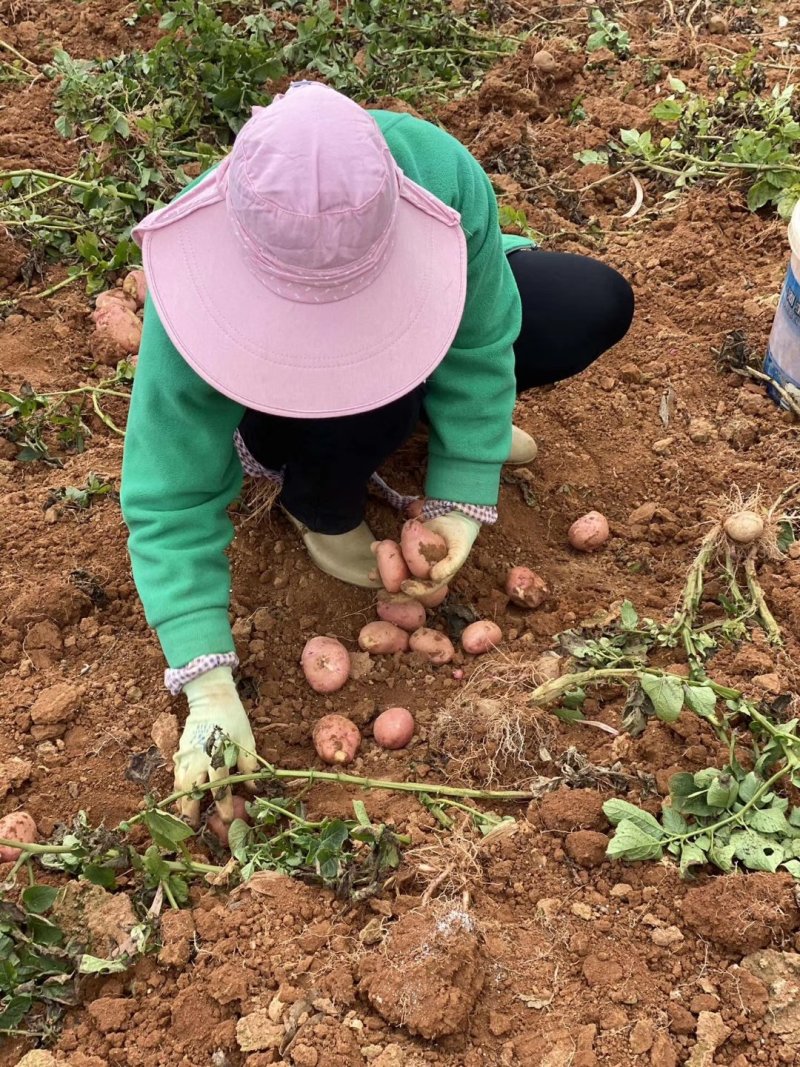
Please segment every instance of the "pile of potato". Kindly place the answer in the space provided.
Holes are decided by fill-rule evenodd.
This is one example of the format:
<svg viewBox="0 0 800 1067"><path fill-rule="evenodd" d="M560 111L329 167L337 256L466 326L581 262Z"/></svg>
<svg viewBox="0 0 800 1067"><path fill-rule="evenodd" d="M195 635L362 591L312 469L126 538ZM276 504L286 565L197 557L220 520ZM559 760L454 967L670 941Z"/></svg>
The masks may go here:
<svg viewBox="0 0 800 1067"><path fill-rule="evenodd" d="M145 276L143 270L134 270L127 275L121 287L111 289L98 295L92 317L95 324L95 332L91 342L92 354L101 362L112 365L124 359L130 360L138 354L142 333L141 313L145 303L147 292Z"/></svg>

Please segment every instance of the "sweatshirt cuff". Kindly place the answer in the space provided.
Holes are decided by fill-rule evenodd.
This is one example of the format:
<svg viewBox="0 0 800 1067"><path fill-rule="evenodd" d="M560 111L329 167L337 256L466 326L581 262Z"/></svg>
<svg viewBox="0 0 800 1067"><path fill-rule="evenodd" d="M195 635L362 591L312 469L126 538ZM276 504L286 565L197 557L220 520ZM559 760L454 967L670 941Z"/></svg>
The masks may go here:
<svg viewBox="0 0 800 1067"><path fill-rule="evenodd" d="M471 461L466 459L457 459L430 454L429 456L425 495L428 498L495 507L498 502L502 462L492 463Z"/></svg>
<svg viewBox="0 0 800 1067"><path fill-rule="evenodd" d="M495 524L498 520L498 513L497 508L486 505L478 505L451 501L426 498L422 508L421 516L424 521L435 519L454 512L458 512L483 525Z"/></svg>
<svg viewBox="0 0 800 1067"><path fill-rule="evenodd" d="M173 669L182 667L199 657L236 651L226 608L213 607L200 610L166 621L157 627L157 634L168 665Z"/></svg>
<svg viewBox="0 0 800 1067"><path fill-rule="evenodd" d="M187 684L206 673L219 667L227 666L233 668L237 667L239 663L238 656L233 652L199 656L182 668L167 668L164 673L164 680L165 686L173 696L177 696Z"/></svg>

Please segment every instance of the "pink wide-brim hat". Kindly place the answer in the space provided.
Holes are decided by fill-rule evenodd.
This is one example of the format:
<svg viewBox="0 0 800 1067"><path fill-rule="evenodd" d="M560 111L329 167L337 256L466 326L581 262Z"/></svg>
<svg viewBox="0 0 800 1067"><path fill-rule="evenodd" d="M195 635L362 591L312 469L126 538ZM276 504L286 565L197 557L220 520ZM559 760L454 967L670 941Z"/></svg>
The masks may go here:
<svg viewBox="0 0 800 1067"><path fill-rule="evenodd" d="M466 294L466 244L459 213L410 180L400 171L376 122L366 111L334 90L318 83L298 83L266 108L257 108L240 132L229 156L187 193L145 218L133 232L141 248L150 294L166 332L186 362L214 389L247 407L274 415L315 418L342 416L376 409L406 394L424 381L444 358L458 330Z"/></svg>

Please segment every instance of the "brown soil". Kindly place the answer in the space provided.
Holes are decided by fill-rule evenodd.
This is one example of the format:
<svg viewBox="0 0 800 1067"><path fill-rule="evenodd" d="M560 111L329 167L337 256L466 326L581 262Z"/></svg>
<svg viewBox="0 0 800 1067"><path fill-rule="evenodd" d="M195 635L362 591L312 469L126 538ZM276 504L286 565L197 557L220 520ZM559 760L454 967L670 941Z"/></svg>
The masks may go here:
<svg viewBox="0 0 800 1067"><path fill-rule="evenodd" d="M484 841L437 833L438 823L412 800L378 792L365 798L373 819L391 819L421 850L434 847L443 878L435 892L410 860L384 898L352 908L297 882L265 877L234 893L195 889L190 912L163 920L163 949L124 974L88 980L53 1052L72 1067L246 1064L507 1067L671 1066L687 1062L709 1029L724 1035L712 1062L729 1067L798 1062L767 1010L767 984L741 958L758 948L800 949L795 885L785 875L703 876L688 884L668 865L623 866L604 860L602 799L624 791L618 780L574 770L588 763L626 775L629 799L653 801L675 769L697 770L720 756L717 741L701 722L685 716L671 726L654 722L636 741L549 719L529 741L523 774L553 775L569 764L574 785L519 810L516 830ZM643 125L656 98L644 56L703 92L713 57L757 49L767 64L786 62L774 45L777 13L788 15L790 37L800 15L797 4L759 8L759 29L713 37L696 12L696 36L649 1L624 9L635 58L586 67L584 10L568 4L544 8L548 30L493 72L479 92L442 108L439 118L484 163L504 196L559 248L598 255L624 272L637 288L638 313L629 339L577 379L524 398L516 417L540 442L531 508L514 482L503 486L500 525L485 532L454 589L459 599L502 624L508 653L530 660L549 647L553 635L625 596L654 617L670 613L708 517L708 497L761 485L770 497L800 477L796 432L759 388L716 370L712 352L728 330L741 329L757 351L764 347L788 252L781 222L750 213L733 187L696 190L665 204L647 182L644 213L623 221L634 194L624 177L575 195L548 182L581 148L598 147L621 126ZM64 455L64 469L14 463L14 450L0 439L0 762L15 769L0 815L25 806L44 835L83 808L92 823L111 825L137 811L144 792L171 787L166 763L143 785L126 775L134 756L150 750L155 719L184 707L162 688L163 661L131 583L119 506L106 498L84 513L44 508L53 489L83 484L90 470L118 480L122 444L94 418L85 453ZM252 518L242 510L232 553L235 634L259 751L284 767L313 766L312 727L327 711L351 714L366 730L354 774L440 779L454 770L430 743L444 708L460 690L451 668L473 669L460 651L454 664L436 669L411 657L362 662L364 675L331 697L314 696L305 685L297 662L304 642L314 634L335 634L355 650L358 629L375 616L372 598L314 571L292 531L277 514ZM89 355L88 299L76 287L42 304L28 298L0 326L0 388L66 388L104 376ZM13 0L0 4L4 39L38 63L60 42L81 57L113 54L153 32L123 24L129 6L108 0L74 3ZM0 83L0 170L31 166L68 173L79 151L54 131L50 82ZM714 674L758 693L754 678L775 673L785 689L798 662L800 559L763 567L764 588L787 638L777 657L763 642L716 656ZM409 707L419 724L413 744L403 752L379 751L368 734L375 713L390 704ZM531 565L555 593L536 613L515 609L499 591L509 565ZM566 543L569 524L591 508L608 516L613 536L602 553L578 556ZM4 298L19 292L28 262L25 248L0 234L0 289ZM383 473L402 490L418 490L425 450L414 442ZM341 787L317 786L308 796L312 814L347 814L352 796ZM517 0L500 6L512 32L543 22ZM374 503L368 517L378 537L397 537L396 516ZM619 701L590 700L590 718L619 725ZM25 1047L8 1041L0 1050L1 1067L16 1063ZM669 426L662 425L658 406L670 385L675 397ZM555 60L546 74L532 57L544 44ZM580 97L587 120L569 125L569 108ZM583 187L601 175L588 167L570 179ZM785 70L767 65L768 80L784 82ZM108 413L124 423L124 404L113 402ZM158 738L175 730L161 717Z"/></svg>

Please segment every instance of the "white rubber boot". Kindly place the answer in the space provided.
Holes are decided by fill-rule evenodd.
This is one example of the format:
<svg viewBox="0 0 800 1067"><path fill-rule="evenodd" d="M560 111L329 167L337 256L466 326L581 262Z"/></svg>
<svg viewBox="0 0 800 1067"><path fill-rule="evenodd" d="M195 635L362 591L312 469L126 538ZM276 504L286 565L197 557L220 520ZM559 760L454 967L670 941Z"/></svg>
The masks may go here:
<svg viewBox="0 0 800 1067"><path fill-rule="evenodd" d="M510 465L525 465L534 461L538 453L538 445L532 436L514 424L512 430L512 441L509 456L506 462Z"/></svg>
<svg viewBox="0 0 800 1067"><path fill-rule="evenodd" d="M312 562L322 571L348 584L363 588L377 589L382 587L379 579L369 577L376 569L376 560L371 550L371 545L376 539L366 522L362 522L356 529L340 535L329 535L312 532L284 508L284 513L301 534Z"/></svg>

